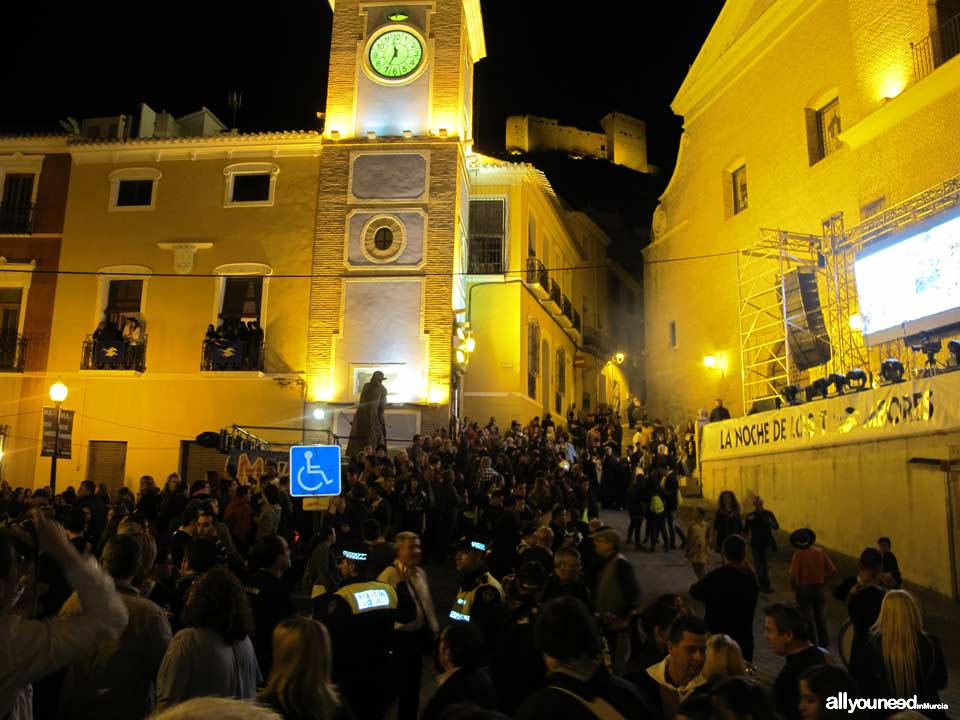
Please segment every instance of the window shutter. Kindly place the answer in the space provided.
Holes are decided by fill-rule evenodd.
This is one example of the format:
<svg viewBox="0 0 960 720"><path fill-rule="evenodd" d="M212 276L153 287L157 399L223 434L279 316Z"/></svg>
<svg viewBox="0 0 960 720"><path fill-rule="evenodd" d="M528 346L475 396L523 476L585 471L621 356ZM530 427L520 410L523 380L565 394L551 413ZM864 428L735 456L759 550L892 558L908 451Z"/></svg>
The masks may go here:
<svg viewBox="0 0 960 720"><path fill-rule="evenodd" d="M215 448L204 447L193 441L181 441L181 459L180 476L190 485L199 480L206 480L206 471L215 470L222 475L225 471L227 456L221 453Z"/></svg>
<svg viewBox="0 0 960 720"><path fill-rule="evenodd" d="M104 483L111 492L125 486L125 463L127 443L120 441L92 441L89 444L87 471L86 479L93 481L97 485Z"/></svg>
<svg viewBox="0 0 960 720"><path fill-rule="evenodd" d="M226 319L253 318L260 319L260 304L262 293L262 277L232 277L226 279L223 301L220 316Z"/></svg>
<svg viewBox="0 0 960 720"><path fill-rule="evenodd" d="M110 282L107 309L108 313L133 313L140 312L143 280L114 280Z"/></svg>

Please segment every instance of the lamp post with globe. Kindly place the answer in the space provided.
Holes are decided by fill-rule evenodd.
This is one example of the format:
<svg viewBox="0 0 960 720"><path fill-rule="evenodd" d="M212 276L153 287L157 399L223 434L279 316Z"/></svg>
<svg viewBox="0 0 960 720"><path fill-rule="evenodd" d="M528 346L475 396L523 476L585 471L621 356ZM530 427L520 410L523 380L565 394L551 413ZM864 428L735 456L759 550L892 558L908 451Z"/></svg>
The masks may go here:
<svg viewBox="0 0 960 720"><path fill-rule="evenodd" d="M55 438L53 452L51 459L50 479L49 483L51 494L51 501L56 493L56 479L57 461L60 451L59 443L60 423L60 415L61 405L68 395L68 388L60 379L49 388L49 397L55 403L56 413L54 421L55 431Z"/></svg>

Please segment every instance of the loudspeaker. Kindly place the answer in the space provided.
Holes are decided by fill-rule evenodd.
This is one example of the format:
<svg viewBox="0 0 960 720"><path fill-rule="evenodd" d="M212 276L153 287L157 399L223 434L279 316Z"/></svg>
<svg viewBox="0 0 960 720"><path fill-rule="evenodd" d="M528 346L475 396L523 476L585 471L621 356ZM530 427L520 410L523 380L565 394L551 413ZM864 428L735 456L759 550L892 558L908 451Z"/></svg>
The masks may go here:
<svg viewBox="0 0 960 720"><path fill-rule="evenodd" d="M795 269L786 273L783 278L783 291L786 296L785 306L787 326L787 336L792 368L800 371L822 365L831 358L832 351L823 316L820 303L816 276L814 272Z"/></svg>
<svg viewBox="0 0 960 720"><path fill-rule="evenodd" d="M196 436L196 443L202 447L213 448L219 448L221 443L221 436L219 432L207 431Z"/></svg>
<svg viewBox="0 0 960 720"><path fill-rule="evenodd" d="M772 397L759 400L753 402L750 409L747 413L748 416L762 412L781 409L782 401L780 397Z"/></svg>

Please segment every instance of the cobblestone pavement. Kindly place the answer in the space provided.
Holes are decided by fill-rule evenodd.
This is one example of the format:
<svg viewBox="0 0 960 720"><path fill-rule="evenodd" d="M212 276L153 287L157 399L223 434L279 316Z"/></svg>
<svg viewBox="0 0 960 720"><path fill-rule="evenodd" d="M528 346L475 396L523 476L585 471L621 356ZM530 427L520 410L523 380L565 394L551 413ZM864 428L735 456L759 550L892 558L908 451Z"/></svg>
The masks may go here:
<svg viewBox="0 0 960 720"><path fill-rule="evenodd" d="M664 593L681 593L691 609L702 615L703 606L689 597L688 589L697 578L681 550L651 552L635 549L630 545L625 547L623 553L634 565L643 594L643 605ZM918 598L924 611L926 630L935 634L942 640L948 668L949 686L941 695L952 709L950 715L960 718L960 604L931 591L909 585L905 586ZM763 607L775 601L793 601L793 594L789 587L788 572L792 551L785 533L779 533L777 539L779 550L771 561L770 568L774 593L761 596L754 623L755 645L755 662L758 677L772 682L784 662L771 652L763 636ZM828 594L838 581L856 572L856 560L827 549L828 553L838 569L838 574L828 585L827 607L831 636L831 652L836 653L836 633L847 618L845 605ZM600 514L605 523L625 536L629 518L625 512L605 510ZM685 528L692 515L693 508L699 505L714 509L712 504L686 497L680 511L680 525ZM720 558L718 554L707 570L719 566Z"/></svg>

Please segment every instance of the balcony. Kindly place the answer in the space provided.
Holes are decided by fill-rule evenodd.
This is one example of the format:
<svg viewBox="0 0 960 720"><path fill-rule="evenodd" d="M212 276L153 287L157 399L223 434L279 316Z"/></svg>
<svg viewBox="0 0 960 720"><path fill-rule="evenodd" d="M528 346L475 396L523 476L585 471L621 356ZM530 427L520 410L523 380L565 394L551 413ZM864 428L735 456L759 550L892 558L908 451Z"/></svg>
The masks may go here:
<svg viewBox="0 0 960 720"><path fill-rule="evenodd" d="M27 344L27 338L16 334L14 331L9 333L0 333L0 372L23 372L25 365L25 359Z"/></svg>
<svg viewBox="0 0 960 720"><path fill-rule="evenodd" d="M228 372L232 371L263 372L263 341L246 339L208 339L203 340L200 370L206 372Z"/></svg>
<svg viewBox="0 0 960 720"><path fill-rule="evenodd" d="M562 308L563 300L561 291L557 281L550 279L550 292L544 303L545 308L553 315L560 315L562 312Z"/></svg>
<svg viewBox="0 0 960 720"><path fill-rule="evenodd" d="M538 299L543 300L549 296L549 277L548 272L541 261L535 257L528 257L526 269L526 284L531 291Z"/></svg>
<svg viewBox="0 0 960 720"><path fill-rule="evenodd" d="M571 302L567 296L562 295L561 314L557 317L557 321L560 326L564 328L571 328L573 324L573 310Z"/></svg>
<svg viewBox="0 0 960 720"><path fill-rule="evenodd" d="M468 265L468 273L482 275L497 274L501 275L507 272L502 237L472 237L469 244Z"/></svg>
<svg viewBox="0 0 960 720"><path fill-rule="evenodd" d="M582 333L581 314L575 309L573 309L573 320L571 328L571 334L578 343L582 340Z"/></svg>
<svg viewBox="0 0 960 720"><path fill-rule="evenodd" d="M960 14L952 18L918 42L911 44L916 82L918 82L929 75L936 69L960 53Z"/></svg>
<svg viewBox="0 0 960 720"><path fill-rule="evenodd" d="M20 204L4 205L0 204L0 234L32 234L33 230L34 212L35 206L32 204Z"/></svg>
<svg viewBox="0 0 960 720"><path fill-rule="evenodd" d="M93 371L128 371L141 373L145 371L145 362L147 346L147 336L143 335L141 340L129 341L119 338L94 338L91 334L83 342L81 365L79 369Z"/></svg>

